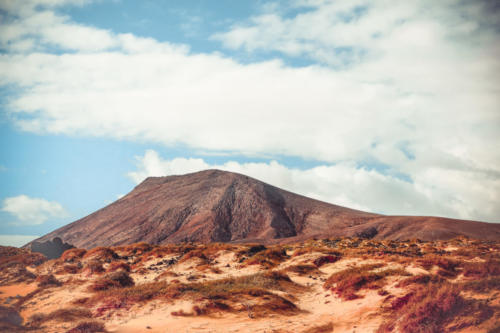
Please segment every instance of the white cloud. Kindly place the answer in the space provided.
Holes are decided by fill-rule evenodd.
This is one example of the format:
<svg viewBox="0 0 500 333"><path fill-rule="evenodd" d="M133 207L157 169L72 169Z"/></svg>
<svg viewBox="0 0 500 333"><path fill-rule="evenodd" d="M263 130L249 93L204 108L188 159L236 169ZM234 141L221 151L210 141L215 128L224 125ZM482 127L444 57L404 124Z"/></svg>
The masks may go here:
<svg viewBox="0 0 500 333"><path fill-rule="evenodd" d="M393 189L394 181L377 183L377 191L397 191L408 184L422 193L451 201L445 203L427 202L428 211L498 220L500 215L491 205L500 196L500 119L497 90L500 73L500 45L494 17L476 4L432 2L420 7L413 2L368 2L360 1L297 1L293 3L308 9L293 17L285 17L278 6L267 6L266 13L215 37L230 47L252 51L269 50L312 59L319 64L300 68L287 66L278 59L244 65L223 54L192 54L188 47L77 24L50 6L22 6L15 2L1 2L13 8L5 10L12 17L0 27L0 42L9 52L0 55L0 84L20 87L18 94L11 96L7 104L11 119L22 130L38 133L96 136L183 146L207 153L236 153L251 156L285 155L317 160L340 167L371 163L383 165L389 175L402 174L414 180ZM384 210L365 200L357 200L350 192L337 195L357 205ZM185 169L203 167L204 160L176 161ZM352 173L373 181L379 177L365 170ZM147 172L153 174L166 166L160 163ZM367 6L366 11L355 12L356 6ZM50 53L54 44L63 52Z"/></svg>
<svg viewBox="0 0 500 333"><path fill-rule="evenodd" d="M3 246L9 246L20 247L35 239L39 238L41 236L27 235L0 235L0 245Z"/></svg>
<svg viewBox="0 0 500 333"><path fill-rule="evenodd" d="M184 174L209 169L217 169L241 173L293 192L332 203L362 210L394 215L419 215L450 216L459 218L497 222L500 215L500 209L497 203L500 198L494 188L500 187L500 181L496 180L487 187L483 185L487 180L477 181L478 175L468 171L458 172L450 176L446 174L446 170L438 169L425 170L417 174L413 183L402 180L396 177L346 163L318 166L304 170L287 167L275 161L267 163L241 163L230 161L223 164L210 164L201 159L186 158L162 159L155 150L147 150L144 155L137 157L137 170L127 174L135 183L139 183L149 176L163 176Z"/></svg>
<svg viewBox="0 0 500 333"><path fill-rule="evenodd" d="M67 214L63 207L58 202L45 200L40 198L32 198L26 195L18 195L20 196L11 197L4 199L1 210L9 213L16 217L17 221L11 224L18 225L35 225L42 224L50 218L59 218L66 217Z"/></svg>

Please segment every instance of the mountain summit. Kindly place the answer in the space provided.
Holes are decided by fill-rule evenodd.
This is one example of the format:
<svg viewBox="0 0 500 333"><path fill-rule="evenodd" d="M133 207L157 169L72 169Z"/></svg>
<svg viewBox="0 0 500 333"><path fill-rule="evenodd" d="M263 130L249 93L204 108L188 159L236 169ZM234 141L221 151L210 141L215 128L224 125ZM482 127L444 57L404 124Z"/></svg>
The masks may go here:
<svg viewBox="0 0 500 333"><path fill-rule="evenodd" d="M206 242L249 242L270 243L298 241L314 237L349 236L382 239L404 239L419 238L425 240L446 239L461 235L482 239L500 239L500 224L476 222L434 217L387 216L359 211L319 201L286 191L241 174L217 170L207 170L180 176L149 177L125 196L111 204L83 218L39 238L38 242L47 241L59 236L63 241L78 247L89 248L143 242L161 244L187 241Z"/></svg>

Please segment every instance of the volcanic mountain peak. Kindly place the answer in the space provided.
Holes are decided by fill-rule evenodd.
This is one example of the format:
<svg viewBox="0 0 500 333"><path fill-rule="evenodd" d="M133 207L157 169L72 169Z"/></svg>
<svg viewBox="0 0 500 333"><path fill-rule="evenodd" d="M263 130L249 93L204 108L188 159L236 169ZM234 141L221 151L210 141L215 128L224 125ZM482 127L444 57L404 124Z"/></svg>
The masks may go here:
<svg viewBox="0 0 500 333"><path fill-rule="evenodd" d="M383 239L448 239L462 234L473 238L500 239L500 225L432 217L385 216L355 210L312 199L289 192L241 174L217 170L207 170L185 175L147 178L124 197L92 214L44 236L36 241L47 241L59 236L64 242L80 247L106 246L144 242L159 244L188 241L207 242L251 242L269 243L297 241L314 237L345 236L356 236Z"/></svg>

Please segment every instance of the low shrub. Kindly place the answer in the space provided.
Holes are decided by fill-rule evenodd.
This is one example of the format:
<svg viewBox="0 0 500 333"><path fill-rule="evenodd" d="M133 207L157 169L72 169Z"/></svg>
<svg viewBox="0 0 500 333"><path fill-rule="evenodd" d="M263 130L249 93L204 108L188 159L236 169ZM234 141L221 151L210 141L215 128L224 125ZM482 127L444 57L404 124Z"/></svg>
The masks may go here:
<svg viewBox="0 0 500 333"><path fill-rule="evenodd" d="M37 277L35 281L37 282L38 287L61 286L59 285L63 284L58 280L51 274L47 274L49 275L41 275Z"/></svg>
<svg viewBox="0 0 500 333"><path fill-rule="evenodd" d="M492 277L490 278L486 278L478 280L468 281L465 282L461 284L462 288L465 290L472 291L478 293L489 293L492 291L496 291L500 290L500 277Z"/></svg>
<svg viewBox="0 0 500 333"><path fill-rule="evenodd" d="M390 269L374 272L371 271L385 265L383 264L374 264L372 265L366 265L358 267L353 267L333 274L325 281L324 286L325 289L329 289L336 293L340 297L345 300L351 300L359 298L361 297L356 293L362 289L380 289L384 284L384 280L387 276L396 275L409 275L404 269Z"/></svg>
<svg viewBox="0 0 500 333"><path fill-rule="evenodd" d="M320 272L316 266L308 264L296 264L298 265L294 265L288 266L284 271L296 273L300 275L304 275L314 273L320 273Z"/></svg>
<svg viewBox="0 0 500 333"><path fill-rule="evenodd" d="M301 286L292 282L285 273L271 271L273 272L260 273L234 278L228 278L215 280L204 282L196 282L185 284L174 280L169 282L161 281L140 284L119 289L115 288L110 288L100 291L95 295L89 299L85 300L86 305L96 304L104 299L116 299L117 301L129 303L140 302L158 298L175 299L185 295L195 297L201 297L211 300L230 299L238 295L249 295L255 297L270 294L270 290L303 290Z"/></svg>
<svg viewBox="0 0 500 333"><path fill-rule="evenodd" d="M114 251L109 248L105 247L97 247L87 251L83 256L84 259L89 259L91 258L95 260L106 261L110 261L116 259L118 259L119 256Z"/></svg>
<svg viewBox="0 0 500 333"><path fill-rule="evenodd" d="M456 276L458 273L457 268L461 264L456 260L440 256L434 255L429 255L425 257L417 260L417 263L426 270L430 270L434 266L438 266L442 272L447 272L442 275Z"/></svg>
<svg viewBox="0 0 500 333"><path fill-rule="evenodd" d="M278 247L270 248L265 250L257 252L257 253L245 261L245 265L260 265L266 268L271 268L275 267L285 260L288 257L285 249Z"/></svg>
<svg viewBox="0 0 500 333"><path fill-rule="evenodd" d="M334 327L332 323L326 323L328 324L321 325L306 329L307 330L302 331L302 333L327 333L332 332L334 331Z"/></svg>
<svg viewBox="0 0 500 333"><path fill-rule="evenodd" d="M489 259L484 262L464 262L462 265L463 269L463 273L465 277L479 278L483 278L496 276L500 276L500 261L498 260Z"/></svg>
<svg viewBox="0 0 500 333"><path fill-rule="evenodd" d="M106 290L112 288L117 288L133 286L134 282L132 278L128 275L128 273L124 271L118 271L109 274L93 282L89 287L89 291L99 291Z"/></svg>
<svg viewBox="0 0 500 333"><path fill-rule="evenodd" d="M25 249L7 246L0 246L0 271L5 269L16 265L25 266L30 266L32 265L37 266L48 260L45 256L40 253L30 251Z"/></svg>
<svg viewBox="0 0 500 333"><path fill-rule="evenodd" d="M446 327L450 325L456 318L460 318L461 324L461 328L477 325L491 317L492 313L492 309L485 304L474 300L465 300L460 294L460 289L455 285L448 283L432 283L424 286L419 285L412 291L403 296L393 300L389 309L390 313L390 319L380 326L378 332L390 332L396 328L402 332L442 332L447 331ZM470 317L469 321L463 319Z"/></svg>
<svg viewBox="0 0 500 333"><path fill-rule="evenodd" d="M401 288L411 285L415 284L419 284L424 285L432 282L433 283L440 283L444 282L444 279L439 276L426 274L420 274L422 275L417 275L409 277L400 281L396 286L396 287Z"/></svg>
<svg viewBox="0 0 500 333"><path fill-rule="evenodd" d="M84 255L86 254L87 250L83 249L76 248L72 248L72 249L67 250L62 254L60 259L65 262L74 262L75 260L83 258Z"/></svg>
<svg viewBox="0 0 500 333"><path fill-rule="evenodd" d="M47 314L36 314L30 317L29 321L29 326L34 327L38 327L45 322L52 321L52 320L64 322L74 322L80 319L85 318L92 318L92 313L88 309L82 308L66 308L62 309L59 309Z"/></svg>
<svg viewBox="0 0 500 333"><path fill-rule="evenodd" d="M103 332L106 333L107 331L103 323L98 321L87 321L79 323L76 327L75 327L67 331L66 333L99 333Z"/></svg>
<svg viewBox="0 0 500 333"><path fill-rule="evenodd" d="M99 260L91 260L87 262L84 267L83 270L91 274L97 274L101 273L105 271L102 264Z"/></svg>
<svg viewBox="0 0 500 333"><path fill-rule="evenodd" d="M130 266L128 263L121 261L115 261L111 262L106 270L108 272L113 272L119 270L124 270L122 271L130 272Z"/></svg>
<svg viewBox="0 0 500 333"><path fill-rule="evenodd" d="M328 255L326 256L322 256L314 260L313 262L316 267L320 267L328 263L334 263L342 258L340 256Z"/></svg>
<svg viewBox="0 0 500 333"><path fill-rule="evenodd" d="M62 266L61 265L58 270L54 272L56 275L69 274L75 274L79 272L82 266L77 264L66 264Z"/></svg>

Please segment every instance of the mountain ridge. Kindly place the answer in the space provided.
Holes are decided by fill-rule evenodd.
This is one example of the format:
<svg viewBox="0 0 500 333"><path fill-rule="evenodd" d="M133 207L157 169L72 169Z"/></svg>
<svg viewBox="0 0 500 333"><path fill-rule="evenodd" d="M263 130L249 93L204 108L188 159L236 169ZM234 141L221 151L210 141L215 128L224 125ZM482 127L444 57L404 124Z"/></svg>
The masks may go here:
<svg viewBox="0 0 500 333"><path fill-rule="evenodd" d="M350 236L381 239L404 239L419 238L425 240L448 239L460 235L481 239L500 239L500 225L498 224L425 216L389 216L361 211L324 202L287 191L242 174L212 169L188 174L162 177L148 177L130 192L113 203L85 217L58 229L36 240L41 243L59 237L64 241L78 247L110 246L142 242L161 244L191 241L198 242L240 242L279 243L297 241L315 237Z"/></svg>

